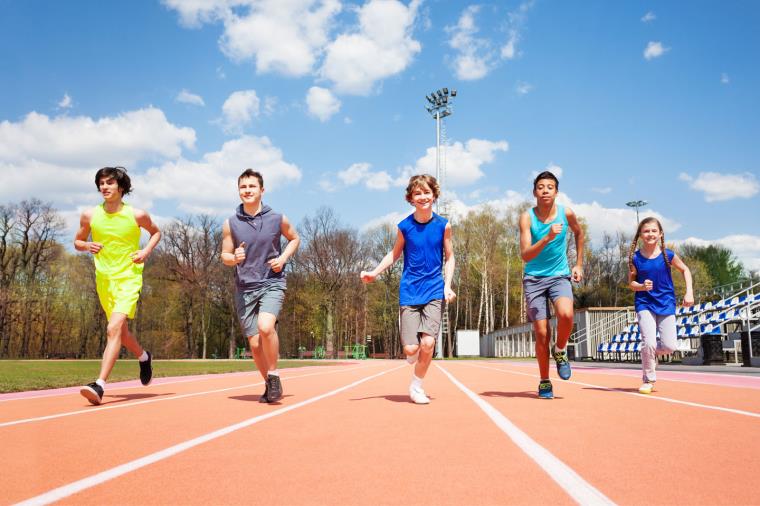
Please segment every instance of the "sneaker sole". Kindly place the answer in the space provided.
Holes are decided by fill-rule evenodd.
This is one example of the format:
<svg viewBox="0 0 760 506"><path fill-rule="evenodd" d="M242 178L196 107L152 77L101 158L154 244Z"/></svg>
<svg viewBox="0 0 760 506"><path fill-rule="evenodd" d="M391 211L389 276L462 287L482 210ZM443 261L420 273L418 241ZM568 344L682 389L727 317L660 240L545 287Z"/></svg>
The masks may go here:
<svg viewBox="0 0 760 506"><path fill-rule="evenodd" d="M97 393L92 389L88 387L82 387L80 390L80 394L88 400L91 404L96 405L101 405L101 400Z"/></svg>

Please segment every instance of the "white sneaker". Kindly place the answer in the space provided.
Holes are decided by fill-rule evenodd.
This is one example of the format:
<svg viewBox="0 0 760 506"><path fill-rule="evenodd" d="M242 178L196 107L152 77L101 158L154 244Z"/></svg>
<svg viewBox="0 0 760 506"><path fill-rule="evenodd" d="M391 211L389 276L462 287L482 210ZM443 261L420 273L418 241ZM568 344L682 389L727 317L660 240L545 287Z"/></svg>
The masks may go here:
<svg viewBox="0 0 760 506"><path fill-rule="evenodd" d="M406 359L409 364L415 364L417 361L419 357L419 349L412 355L407 355Z"/></svg>
<svg viewBox="0 0 760 506"><path fill-rule="evenodd" d="M652 390L653 392L654 383L646 382L639 387L638 391L642 394L651 394Z"/></svg>
<svg viewBox="0 0 760 506"><path fill-rule="evenodd" d="M416 404L429 404L430 400L422 389L418 389L410 386L409 392L411 400Z"/></svg>

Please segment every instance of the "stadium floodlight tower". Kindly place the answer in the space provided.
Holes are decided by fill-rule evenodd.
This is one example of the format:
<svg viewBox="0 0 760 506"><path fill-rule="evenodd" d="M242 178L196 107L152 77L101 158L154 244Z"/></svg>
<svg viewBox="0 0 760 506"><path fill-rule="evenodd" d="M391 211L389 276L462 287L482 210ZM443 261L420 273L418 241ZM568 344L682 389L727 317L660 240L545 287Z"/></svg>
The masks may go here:
<svg viewBox="0 0 760 506"><path fill-rule="evenodd" d="M630 201L625 204L628 206L636 209L636 219L637 227L640 222L639 219L639 207L647 206L648 202L643 200L636 200L634 201Z"/></svg>
<svg viewBox="0 0 760 506"><path fill-rule="evenodd" d="M435 175L441 189L441 197L436 204L436 211L441 214L440 202L444 192L446 175L445 168L441 163L441 120L452 113L451 105L458 92L454 89L450 90L445 87L433 92L425 97L428 103L426 109L436 121L436 173Z"/></svg>

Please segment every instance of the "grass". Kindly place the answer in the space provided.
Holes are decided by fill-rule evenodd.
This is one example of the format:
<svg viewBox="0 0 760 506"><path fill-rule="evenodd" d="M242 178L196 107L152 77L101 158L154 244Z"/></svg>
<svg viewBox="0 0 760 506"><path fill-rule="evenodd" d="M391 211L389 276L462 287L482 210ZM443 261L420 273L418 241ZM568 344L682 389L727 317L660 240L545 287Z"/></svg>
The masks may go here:
<svg viewBox="0 0 760 506"><path fill-rule="evenodd" d="M83 385L97 378L100 368L100 360L0 360L0 393L35 390ZM154 378L206 374L214 374L256 370L253 360L157 360L153 361L154 371ZM113 382L138 379L139 375L137 361L133 359L118 360L108 381ZM278 368L284 368L335 364L329 361L282 360L278 362Z"/></svg>

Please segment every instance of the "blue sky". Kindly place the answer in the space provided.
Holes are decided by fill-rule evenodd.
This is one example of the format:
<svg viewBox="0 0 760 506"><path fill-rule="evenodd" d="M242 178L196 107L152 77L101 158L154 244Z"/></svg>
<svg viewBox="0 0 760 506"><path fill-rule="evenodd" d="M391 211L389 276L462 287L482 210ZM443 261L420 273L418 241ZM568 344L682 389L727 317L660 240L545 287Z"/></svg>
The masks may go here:
<svg viewBox="0 0 760 506"><path fill-rule="evenodd" d="M730 247L751 268L760 269L760 93L760 34L760 5L750 2L566 1L481 2L436 1L240 0L105 2L0 1L0 204L35 197L54 202L72 227L82 209L99 202L91 176L100 165L126 165L137 187L131 200L163 221L194 211L228 216L237 202L235 178L246 166L260 169L265 175L265 201L297 222L323 205L332 206L346 224L359 228L403 217L408 211L401 188L409 174L434 169L435 124L424 108L426 94L441 87L458 89L453 115L447 119L447 194L453 211L461 213L487 203L502 208L529 197L532 174L550 167L561 175L562 198L589 222L592 238L618 230L633 232L636 217L624 202L642 198L650 203L642 212L663 218L668 239L719 243Z"/></svg>

